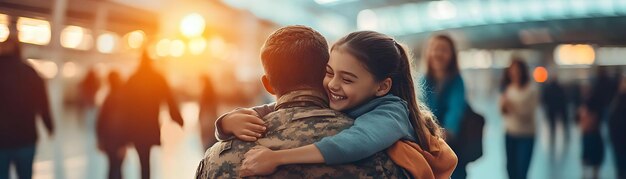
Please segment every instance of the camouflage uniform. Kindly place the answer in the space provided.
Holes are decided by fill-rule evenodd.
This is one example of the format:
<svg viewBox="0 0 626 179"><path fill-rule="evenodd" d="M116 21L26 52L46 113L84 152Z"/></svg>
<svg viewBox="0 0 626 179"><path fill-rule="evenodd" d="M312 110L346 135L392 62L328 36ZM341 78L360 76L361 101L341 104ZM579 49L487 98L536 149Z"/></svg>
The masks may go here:
<svg viewBox="0 0 626 179"><path fill-rule="evenodd" d="M196 178L237 178L239 168L246 152L258 144L276 150L293 148L311 144L325 137L334 135L353 124L353 120L339 112L329 109L326 95L313 91L302 90L292 92L282 96L277 102L275 111L263 117L267 127L267 132L264 137L254 142L246 142L236 139L218 142L206 152L204 159L200 162L196 174ZM304 164L280 166L274 174L265 177L270 178L406 178L405 172L391 161L384 151L365 159L345 165Z"/></svg>

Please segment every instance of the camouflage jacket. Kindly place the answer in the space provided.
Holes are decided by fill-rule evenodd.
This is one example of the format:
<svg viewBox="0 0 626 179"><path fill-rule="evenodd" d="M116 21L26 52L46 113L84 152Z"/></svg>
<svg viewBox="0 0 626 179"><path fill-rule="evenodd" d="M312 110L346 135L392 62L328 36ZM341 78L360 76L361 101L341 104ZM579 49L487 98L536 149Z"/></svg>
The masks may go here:
<svg viewBox="0 0 626 179"><path fill-rule="evenodd" d="M277 102L276 111L267 115L263 118L266 122L267 130L265 137L253 142L246 142L236 139L218 142L207 151L196 172L196 178L237 178L239 168L246 152L256 145L261 145L274 150L294 148L314 143L324 137L334 135L353 124L353 120L339 112L329 109L326 95L317 92L303 90L289 93L280 97ZM406 178L406 173L401 168L394 164L384 151L365 159L348 164L330 166L322 164L290 165L280 166L273 175L258 178Z"/></svg>

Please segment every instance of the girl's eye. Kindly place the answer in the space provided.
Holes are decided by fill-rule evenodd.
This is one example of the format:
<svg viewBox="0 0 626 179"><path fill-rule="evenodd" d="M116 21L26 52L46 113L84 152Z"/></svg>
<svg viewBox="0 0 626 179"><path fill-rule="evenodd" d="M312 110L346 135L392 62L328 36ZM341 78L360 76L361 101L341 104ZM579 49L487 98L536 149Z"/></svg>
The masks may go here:
<svg viewBox="0 0 626 179"><path fill-rule="evenodd" d="M333 76L333 73L329 71L326 71L326 75L329 76Z"/></svg>
<svg viewBox="0 0 626 179"><path fill-rule="evenodd" d="M348 79L344 79L344 81L343 79L344 83L348 84L353 83L353 81Z"/></svg>

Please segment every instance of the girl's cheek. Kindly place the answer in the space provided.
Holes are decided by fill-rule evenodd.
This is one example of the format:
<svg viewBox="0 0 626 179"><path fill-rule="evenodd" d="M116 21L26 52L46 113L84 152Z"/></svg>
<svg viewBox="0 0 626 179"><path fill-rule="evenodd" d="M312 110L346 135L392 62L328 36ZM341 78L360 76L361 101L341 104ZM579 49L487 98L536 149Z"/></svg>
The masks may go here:
<svg viewBox="0 0 626 179"><path fill-rule="evenodd" d="M323 86L325 90L328 90L328 85L330 81L328 78L329 77L325 77L323 81Z"/></svg>
<svg viewBox="0 0 626 179"><path fill-rule="evenodd" d="M342 88L344 95L348 96L352 96L352 90L351 90L352 88L348 85L342 85Z"/></svg>

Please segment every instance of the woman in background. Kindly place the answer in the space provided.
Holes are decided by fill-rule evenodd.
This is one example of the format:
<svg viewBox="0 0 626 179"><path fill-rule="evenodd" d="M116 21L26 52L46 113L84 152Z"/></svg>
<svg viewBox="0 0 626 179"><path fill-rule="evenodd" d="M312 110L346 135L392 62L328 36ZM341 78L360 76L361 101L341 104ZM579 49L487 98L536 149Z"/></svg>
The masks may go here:
<svg viewBox="0 0 626 179"><path fill-rule="evenodd" d="M513 57L512 63L505 71L502 86L503 92L500 99L500 107L504 120L506 135L505 139L508 175L510 179L527 178L528 171L532 156L535 139L535 111L539 103L538 91L535 85L531 84L527 65L519 57Z"/></svg>
<svg viewBox="0 0 626 179"><path fill-rule="evenodd" d="M462 119L466 109L467 103L465 96L465 90L464 83L459 70L455 45L452 39L446 35L436 35L429 40L424 52L427 68L426 76L424 80L424 95L427 106L432 110L439 122L446 130L446 141L451 141L456 138L460 131ZM464 158L464 156L459 150L459 146L450 145L458 156L458 164L451 178L456 179L461 179L466 178L466 166L470 161Z"/></svg>

